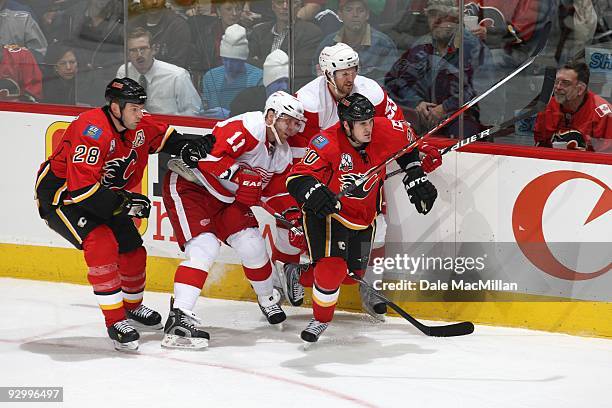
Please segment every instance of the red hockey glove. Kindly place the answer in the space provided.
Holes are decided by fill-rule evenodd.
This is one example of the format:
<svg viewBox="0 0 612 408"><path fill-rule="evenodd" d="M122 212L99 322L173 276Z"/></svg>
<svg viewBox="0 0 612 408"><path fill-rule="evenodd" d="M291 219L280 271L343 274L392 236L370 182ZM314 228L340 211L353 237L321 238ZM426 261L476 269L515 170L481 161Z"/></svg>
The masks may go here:
<svg viewBox="0 0 612 408"><path fill-rule="evenodd" d="M262 193L262 180L260 174L248 169L243 169L237 173L235 177L235 181L238 185L238 187L235 196L236 201L249 206L257 205L260 201Z"/></svg>
<svg viewBox="0 0 612 408"><path fill-rule="evenodd" d="M293 226L301 230L302 228L302 214L300 210L296 207L290 207L290 208L282 212L282 216L289 221L290 221ZM305 251L307 248L306 241L303 233L299 234L294 233L292 230L289 230L288 236L289 242L292 246L301 250L301 251Z"/></svg>
<svg viewBox="0 0 612 408"><path fill-rule="evenodd" d="M421 162L421 166L425 173L431 173L442 164L442 157L439 150L431 145L424 144L419 147L419 151L425 155Z"/></svg>

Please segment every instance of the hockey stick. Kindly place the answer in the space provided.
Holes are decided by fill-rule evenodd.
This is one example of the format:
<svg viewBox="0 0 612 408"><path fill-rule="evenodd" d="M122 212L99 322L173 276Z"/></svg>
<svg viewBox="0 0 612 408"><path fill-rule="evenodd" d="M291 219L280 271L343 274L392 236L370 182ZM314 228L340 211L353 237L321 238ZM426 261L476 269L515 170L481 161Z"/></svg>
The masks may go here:
<svg viewBox="0 0 612 408"><path fill-rule="evenodd" d="M367 181L371 175L379 171L408 151L413 149L423 139L434 134L454 120L477 103L531 65L538 55L545 47L552 24L548 22L543 29L538 43L528 59L506 77L501 79L485 92L465 103L453 113L439 123L433 128L423 135L417 138L409 144L391 156L384 162L372 168L366 172L358 179L349 184L335 196L339 199L352 191Z"/></svg>
<svg viewBox="0 0 612 408"><path fill-rule="evenodd" d="M351 271L347 272L351 278L359 282L365 289L388 305L401 316L408 321L424 334L428 336L439 337L450 337L467 335L473 333L474 329L473 323L465 321L465 322L456 323L438 326L429 326L422 323L405 311L399 306L380 293L367 283L363 278Z"/></svg>
<svg viewBox="0 0 612 408"><path fill-rule="evenodd" d="M487 129L469 137L461 140L452 145L440 150L441 155L454 151L489 136L493 136L501 130L511 126L522 120L530 117L535 113L542 111L547 105L553 90L555 79L556 69L553 67L546 67L544 75L544 79L540 93L518 116L511 118L504 122ZM385 179L389 178L404 172L401 168L390 172Z"/></svg>
<svg viewBox="0 0 612 408"><path fill-rule="evenodd" d="M189 167L179 158L173 158L168 161L168 169L176 173L180 176L189 181L201 186L205 185L204 179L200 171ZM295 234L300 235L304 233L284 217L275 211L271 206L264 202L261 201L257 204L273 216L273 217L286 226Z"/></svg>
<svg viewBox="0 0 612 408"><path fill-rule="evenodd" d="M372 294L380 299L394 310L401 316L415 326L419 330L427 336L440 337L451 337L471 334L474 330L474 325L470 322L462 322L439 326L429 326L422 323L409 314L396 304L377 291L372 287L360 276L349 270L347 273L351 278L357 281L363 286ZM291 223L279 214L277 218L282 222Z"/></svg>

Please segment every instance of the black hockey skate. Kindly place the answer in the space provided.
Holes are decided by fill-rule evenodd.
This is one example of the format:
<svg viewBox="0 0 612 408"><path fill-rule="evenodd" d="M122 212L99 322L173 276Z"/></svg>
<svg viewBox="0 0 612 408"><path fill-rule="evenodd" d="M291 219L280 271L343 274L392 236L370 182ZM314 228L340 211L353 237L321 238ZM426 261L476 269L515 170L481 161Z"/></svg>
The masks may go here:
<svg viewBox="0 0 612 408"><path fill-rule="evenodd" d="M299 281L301 275L310 265L305 265L290 263L288 263L283 266L283 272L282 276L283 282L283 291L287 300L291 305L296 306L302 305L304 297L304 288Z"/></svg>
<svg viewBox="0 0 612 408"><path fill-rule="evenodd" d="M317 342L320 336L328 327L329 323L323 323L316 320L312 318L309 323L307 327L301 332L301 336L302 340L307 341L305 342L312 343Z"/></svg>
<svg viewBox="0 0 612 408"><path fill-rule="evenodd" d="M195 349L193 350L207 348L210 337L209 333L196 327L196 324L201 324L201 321L193 312L179 308L173 308L173 303L171 300L171 309L164 328L164 337L161 344L162 347L172 348Z"/></svg>
<svg viewBox="0 0 612 408"><path fill-rule="evenodd" d="M359 291L362 305L362 309L376 320L381 322L385 322L385 314L387 311L387 305L381 299L377 297L360 284Z"/></svg>
<svg viewBox="0 0 612 408"><path fill-rule="evenodd" d="M160 331L163 327L161 321L161 315L157 312L141 304L136 309L132 310L126 310L126 315L129 322L133 327L142 331Z"/></svg>
<svg viewBox="0 0 612 408"><path fill-rule="evenodd" d="M274 288L272 295L268 296L258 296L258 302L260 309L267 320L270 324L275 325L281 323L286 319L286 315L280 306L279 303L281 296L279 292Z"/></svg>
<svg viewBox="0 0 612 408"><path fill-rule="evenodd" d="M114 324L107 328L108 335L113 342L115 349L119 351L134 351L138 349L140 335L130 324L127 320L123 320Z"/></svg>

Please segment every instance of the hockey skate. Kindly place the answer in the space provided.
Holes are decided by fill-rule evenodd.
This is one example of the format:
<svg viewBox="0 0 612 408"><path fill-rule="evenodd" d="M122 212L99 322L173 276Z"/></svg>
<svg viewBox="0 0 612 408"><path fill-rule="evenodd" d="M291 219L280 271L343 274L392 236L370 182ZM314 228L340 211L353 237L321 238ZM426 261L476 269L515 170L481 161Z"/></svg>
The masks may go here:
<svg viewBox="0 0 612 408"><path fill-rule="evenodd" d="M317 342L320 336L328 327L329 323L323 323L316 320L312 318L309 323L307 327L301 332L301 336L302 340L309 343L313 343Z"/></svg>
<svg viewBox="0 0 612 408"><path fill-rule="evenodd" d="M385 314L387 310L386 304L379 298L366 289L363 284L360 284L359 291L362 304L362 310L364 311L376 320L380 322L385 322Z"/></svg>
<svg viewBox="0 0 612 408"><path fill-rule="evenodd" d="M201 321L193 312L179 308L174 308L171 301L171 308L164 330L164 336L161 343L162 347L173 348L194 349L192 350L207 348L210 337L206 331L197 328L195 324L201 324Z"/></svg>
<svg viewBox="0 0 612 408"><path fill-rule="evenodd" d="M126 310L126 315L129 322L133 327L142 331L160 331L163 327L161 321L161 315L157 312L141 304L136 309L132 310Z"/></svg>
<svg viewBox="0 0 612 408"><path fill-rule="evenodd" d="M140 335L130 324L127 320L121 320L107 328L108 335L113 342L115 349L119 351L136 351L139 346L139 341Z"/></svg>
<svg viewBox="0 0 612 408"><path fill-rule="evenodd" d="M288 263L283 266L283 272L281 275L283 282L283 291L286 299L292 306L299 306L303 303L304 293L304 287L299 282L301 274L307 269L309 265L305 265L290 263Z"/></svg>
<svg viewBox="0 0 612 408"><path fill-rule="evenodd" d="M275 325L283 322L286 318L286 314L282 309L279 304L281 297L280 293L274 288L272 295L264 296L258 296L258 302L260 309L267 320L270 324Z"/></svg>

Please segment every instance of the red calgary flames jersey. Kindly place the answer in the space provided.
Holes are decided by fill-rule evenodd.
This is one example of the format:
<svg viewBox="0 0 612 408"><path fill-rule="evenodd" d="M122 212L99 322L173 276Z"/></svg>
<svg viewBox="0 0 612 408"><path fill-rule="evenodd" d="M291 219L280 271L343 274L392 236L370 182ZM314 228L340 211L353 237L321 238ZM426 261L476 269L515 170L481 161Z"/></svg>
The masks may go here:
<svg viewBox="0 0 612 408"><path fill-rule="evenodd" d="M13 81L16 85L18 94L14 94L12 89L0 89L0 100L5 99L19 99L20 97L28 95L39 100L42 96L42 76L37 63L31 52L25 48L13 45L5 45L0 51L1 55L0 62L0 79L7 78Z"/></svg>
<svg viewBox="0 0 612 408"><path fill-rule="evenodd" d="M116 131L104 107L83 112L67 129L60 143L49 159L53 173L58 177L66 180L68 192L78 192L72 195L72 202L78 202L89 197L102 186L113 189L129 189L134 187L140 182L150 154L159 152L173 131L172 127L157 122L149 115L144 116L135 130L127 130L122 133Z"/></svg>
<svg viewBox="0 0 612 408"><path fill-rule="evenodd" d="M313 177L329 187L332 192L337 193L357 180L368 171L384 162L391 156L413 141L415 137L412 130L406 122L375 117L371 141L367 146L363 155L351 145L341 127L337 125L322 132L311 140L305 155L301 161L295 165L291 171L288 179L305 175ZM382 197L380 190L383 185L387 169L384 167L372 174L365 182L341 199L342 207L340 213L331 215L350 229L363 229L368 227L374 220L380 208Z"/></svg>
<svg viewBox="0 0 612 408"><path fill-rule="evenodd" d="M550 147L552 135L560 131L575 130L581 133L585 139L588 147L591 151L593 145L592 138L599 138L612 139L612 107L606 100L590 91L589 90L586 99L576 113L564 112L559 104L553 96L544 111L539 113L537 117L534 132L535 141L537 145Z"/></svg>

